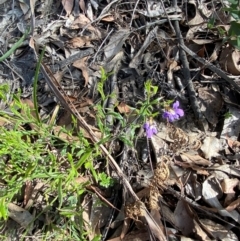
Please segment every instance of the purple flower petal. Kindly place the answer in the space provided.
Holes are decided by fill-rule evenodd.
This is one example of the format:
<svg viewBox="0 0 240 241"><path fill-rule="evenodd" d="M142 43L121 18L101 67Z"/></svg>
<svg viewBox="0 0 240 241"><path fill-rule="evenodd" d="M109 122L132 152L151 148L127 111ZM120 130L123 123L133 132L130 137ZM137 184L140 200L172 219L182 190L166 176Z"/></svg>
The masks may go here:
<svg viewBox="0 0 240 241"><path fill-rule="evenodd" d="M177 102L173 103L173 109L178 109L179 105L179 101L175 101Z"/></svg>
<svg viewBox="0 0 240 241"><path fill-rule="evenodd" d="M179 101L175 101L177 102L173 103L173 108L168 111L164 111L163 116L163 118L167 119L168 121L173 122L174 120L178 120L180 117L184 116L184 111L182 109L178 108L179 106Z"/></svg>
<svg viewBox="0 0 240 241"><path fill-rule="evenodd" d="M151 138L154 134L157 134L157 130L156 125L152 124L151 126L147 121L143 126L144 129L146 133L147 137L147 138Z"/></svg>
<svg viewBox="0 0 240 241"><path fill-rule="evenodd" d="M181 116L180 117L184 116L184 111L181 109L176 109L175 111L177 115Z"/></svg>
<svg viewBox="0 0 240 241"><path fill-rule="evenodd" d="M147 121L146 123L144 123L143 127L146 131L150 126L148 122Z"/></svg>

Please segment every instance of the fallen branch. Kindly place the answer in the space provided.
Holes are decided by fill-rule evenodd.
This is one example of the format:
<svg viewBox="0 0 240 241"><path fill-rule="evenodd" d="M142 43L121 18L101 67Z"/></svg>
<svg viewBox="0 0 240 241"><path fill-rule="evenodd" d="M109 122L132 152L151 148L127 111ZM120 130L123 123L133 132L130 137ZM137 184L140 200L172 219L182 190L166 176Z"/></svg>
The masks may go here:
<svg viewBox="0 0 240 241"><path fill-rule="evenodd" d="M189 65L185 51L181 48L179 50L179 55L182 63L184 79L187 84L187 88L190 100L191 106L194 112L195 117L199 123L202 130L206 129L204 128L206 121L200 110L200 108L197 100L196 95L190 74L189 67ZM177 20L175 20L173 21L176 34L180 46L184 45L184 39L183 39L179 25L179 21ZM173 7L177 7L177 1L175 0L173 2Z"/></svg>
<svg viewBox="0 0 240 241"><path fill-rule="evenodd" d="M233 79L226 75L223 71L212 64L204 59L200 57L192 51L186 46L185 47L184 43L180 43L180 46L182 50L183 50L196 60L204 65L204 67L209 69L218 75L225 80L234 87L236 91L240 93L240 87L235 83Z"/></svg>

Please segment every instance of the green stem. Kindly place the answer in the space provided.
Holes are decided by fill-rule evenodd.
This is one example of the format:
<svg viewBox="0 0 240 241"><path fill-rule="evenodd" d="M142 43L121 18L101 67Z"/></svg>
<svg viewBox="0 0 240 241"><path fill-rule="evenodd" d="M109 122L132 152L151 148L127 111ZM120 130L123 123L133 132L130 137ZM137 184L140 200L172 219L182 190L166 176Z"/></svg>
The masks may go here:
<svg viewBox="0 0 240 241"><path fill-rule="evenodd" d="M7 58L18 48L20 47L24 40L27 36L29 34L29 30L31 29L28 28L23 35L11 48L11 49L8 50L4 55L0 57L0 62L4 61Z"/></svg>
<svg viewBox="0 0 240 241"><path fill-rule="evenodd" d="M45 50L45 46L44 49L42 51L39 59L37 65L34 77L33 90L33 99L35 112L37 121L39 122L37 123L41 123L41 122L38 111L37 93L37 85L38 77L40 70L41 63L44 55Z"/></svg>

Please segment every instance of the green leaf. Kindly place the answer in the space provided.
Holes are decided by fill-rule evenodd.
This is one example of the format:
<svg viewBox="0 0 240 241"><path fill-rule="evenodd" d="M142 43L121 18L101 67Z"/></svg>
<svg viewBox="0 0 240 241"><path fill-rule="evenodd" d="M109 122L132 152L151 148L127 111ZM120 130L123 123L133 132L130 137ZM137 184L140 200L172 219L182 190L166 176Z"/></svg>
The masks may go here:
<svg viewBox="0 0 240 241"><path fill-rule="evenodd" d="M214 27L215 19L216 18L211 17L208 22L207 24L207 28L210 29L212 29Z"/></svg>
<svg viewBox="0 0 240 241"><path fill-rule="evenodd" d="M62 180L63 179L59 178L58 183L58 193L59 207L58 206L59 210L62 206L63 200L62 182Z"/></svg>
<svg viewBox="0 0 240 241"><path fill-rule="evenodd" d="M109 178L106 174L107 173L102 173L104 172L98 174L99 184L104 187L107 188L112 185L113 182L110 176Z"/></svg>
<svg viewBox="0 0 240 241"><path fill-rule="evenodd" d="M41 122L38 111L37 94L37 83L40 69L42 60L45 52L45 48L47 47L44 47L44 49L42 51L39 59L37 65L34 77L33 90L33 99L35 112L36 118L38 122L38 123L42 123Z"/></svg>
<svg viewBox="0 0 240 241"><path fill-rule="evenodd" d="M89 158L92 153L92 150L90 150L83 155L75 166L75 169L77 169L81 167Z"/></svg>

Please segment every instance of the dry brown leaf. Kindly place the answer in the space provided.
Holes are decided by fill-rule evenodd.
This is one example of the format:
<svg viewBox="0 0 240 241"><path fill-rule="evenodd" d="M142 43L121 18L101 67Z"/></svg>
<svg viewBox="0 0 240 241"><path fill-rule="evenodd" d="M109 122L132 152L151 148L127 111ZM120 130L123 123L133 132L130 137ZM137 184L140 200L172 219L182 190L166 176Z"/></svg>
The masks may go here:
<svg viewBox="0 0 240 241"><path fill-rule="evenodd" d="M93 240L95 236L93 232L89 228L90 218L91 202L91 197L87 195L85 195L82 203L81 204L82 207L84 207L82 214L83 220L84 220L83 224L84 224L86 230L88 230L87 235L89 239L89 240Z"/></svg>
<svg viewBox="0 0 240 241"><path fill-rule="evenodd" d="M129 218L125 218L123 223L122 230L120 235L120 239L123 240L124 239L126 234L128 231L131 224L131 219Z"/></svg>
<svg viewBox="0 0 240 241"><path fill-rule="evenodd" d="M79 17L75 19L71 25L72 30L73 29L86 28L91 32L91 40L96 39L94 40L98 39L101 39L103 34L96 28L91 25L91 21L83 14L79 14Z"/></svg>
<svg viewBox="0 0 240 241"><path fill-rule="evenodd" d="M218 122L219 117L218 114L219 113L223 106L223 102L221 94L218 92L216 92L211 89L203 88L199 88L198 91L199 95L200 107L202 112L210 123L215 126Z"/></svg>
<svg viewBox="0 0 240 241"><path fill-rule="evenodd" d="M89 37L82 36L80 37L75 37L70 40L67 42L67 46L70 48L80 48L84 46L88 46L90 45L90 41Z"/></svg>
<svg viewBox="0 0 240 241"><path fill-rule="evenodd" d="M197 173L201 175L205 175L208 176L209 174L209 173L206 169L194 164L186 163L178 161L175 160L175 164L177 164L179 166L186 168L191 168L191 169L196 171Z"/></svg>
<svg viewBox="0 0 240 241"><path fill-rule="evenodd" d="M130 113L131 109L131 107L126 104L127 103L121 102L120 103L117 107L118 111L122 114L125 113L123 114L127 113Z"/></svg>
<svg viewBox="0 0 240 241"><path fill-rule="evenodd" d="M86 10L85 1L84 0L79 0L79 4L80 8L83 12L84 14Z"/></svg>
<svg viewBox="0 0 240 241"><path fill-rule="evenodd" d="M234 199L235 197L235 193L234 188L238 185L239 181L237 178L232 179L226 178L221 182L222 189L223 191L226 195L226 197L224 201L224 206L228 206Z"/></svg>
<svg viewBox="0 0 240 241"><path fill-rule="evenodd" d="M175 84L173 76L173 72L177 70L178 68L178 62L175 60L171 60L169 64L168 62L168 69L167 74L168 82L172 84L174 86Z"/></svg>
<svg viewBox="0 0 240 241"><path fill-rule="evenodd" d="M72 29L76 29L83 28L87 26L89 24L89 28L92 29L92 28L94 29L90 24L91 23L89 19L83 14L79 14L78 18L75 19L71 26Z"/></svg>
<svg viewBox="0 0 240 241"><path fill-rule="evenodd" d="M88 83L89 80L88 69L86 65L86 61L88 57L83 57L85 58L82 58L78 60L73 63L73 66L81 70L82 72L82 74L85 80L85 84L84 86L86 87Z"/></svg>
<svg viewBox="0 0 240 241"><path fill-rule="evenodd" d="M74 0L62 0L62 4L65 11L66 11L68 17L71 13L74 5Z"/></svg>
<svg viewBox="0 0 240 241"><path fill-rule="evenodd" d="M57 71L54 75L55 78L60 84L60 80L61 81L64 74L64 71Z"/></svg>
<svg viewBox="0 0 240 241"><path fill-rule="evenodd" d="M240 198L238 198L238 199L234 201L225 208L227 211L231 211L235 209L240 206Z"/></svg>
<svg viewBox="0 0 240 241"><path fill-rule="evenodd" d="M180 154L180 155L183 161L189 163L189 164L193 163L199 165L203 165L208 166L212 163L211 162L205 159L198 155L192 155L188 153L184 153Z"/></svg>
<svg viewBox="0 0 240 241"><path fill-rule="evenodd" d="M20 2L19 0L20 7L22 11L24 14L24 15L28 12L29 8L29 6L26 2L25 4L25 1L21 0Z"/></svg>
<svg viewBox="0 0 240 241"><path fill-rule="evenodd" d="M91 178L87 177L80 176L76 178L75 181L78 185L79 184L85 183L90 181L90 179Z"/></svg>
<svg viewBox="0 0 240 241"><path fill-rule="evenodd" d="M234 189L237 185L239 182L240 181L236 178L232 179L224 179L221 183L222 189L224 193L235 193Z"/></svg>
<svg viewBox="0 0 240 241"><path fill-rule="evenodd" d="M30 198L33 190L33 186L31 181L26 181L24 192L24 202L23 200L24 205L26 205Z"/></svg>
<svg viewBox="0 0 240 241"><path fill-rule="evenodd" d="M111 22L115 21L115 19L113 15L109 15L107 16L102 18L101 20L107 22Z"/></svg>
<svg viewBox="0 0 240 241"><path fill-rule="evenodd" d="M221 54L220 57L219 63L223 69L224 70L229 73L233 75L239 75L240 73L240 67L239 63L240 57L240 51L236 49L233 50L231 47L228 47L224 49Z"/></svg>

